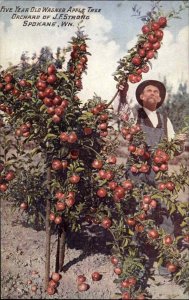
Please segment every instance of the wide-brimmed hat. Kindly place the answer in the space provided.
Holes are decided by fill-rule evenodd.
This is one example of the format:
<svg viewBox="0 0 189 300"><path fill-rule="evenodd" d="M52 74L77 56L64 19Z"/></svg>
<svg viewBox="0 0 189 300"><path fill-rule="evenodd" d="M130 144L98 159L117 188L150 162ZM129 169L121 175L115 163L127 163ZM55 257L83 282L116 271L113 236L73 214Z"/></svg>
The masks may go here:
<svg viewBox="0 0 189 300"><path fill-rule="evenodd" d="M146 86L151 85L155 86L159 89L160 93L161 101L157 104L157 108L161 106L165 98L166 93L166 89L163 83L159 81L155 80L146 80L144 81L140 84L138 86L136 90L136 98L140 105L143 106L143 103L141 99L140 100L140 95L141 95L143 91Z"/></svg>

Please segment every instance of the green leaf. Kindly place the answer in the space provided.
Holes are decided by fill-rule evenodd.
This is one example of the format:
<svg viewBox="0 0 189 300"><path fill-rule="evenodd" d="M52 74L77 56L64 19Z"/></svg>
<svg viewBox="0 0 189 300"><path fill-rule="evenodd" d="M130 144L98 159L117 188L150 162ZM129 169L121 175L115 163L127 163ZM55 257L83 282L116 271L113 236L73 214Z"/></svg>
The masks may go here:
<svg viewBox="0 0 189 300"><path fill-rule="evenodd" d="M114 279L114 281L112 282L116 283L120 283L120 279Z"/></svg>
<svg viewBox="0 0 189 300"><path fill-rule="evenodd" d="M68 118L73 118L75 121L75 114L73 113L67 113L66 116Z"/></svg>
<svg viewBox="0 0 189 300"><path fill-rule="evenodd" d="M36 154L41 152L41 150L38 146L37 148L32 149L31 153L30 151L31 156L37 155Z"/></svg>
<svg viewBox="0 0 189 300"><path fill-rule="evenodd" d="M128 243L129 243L128 239L125 239L122 244L122 245L123 248L127 247Z"/></svg>
<svg viewBox="0 0 189 300"><path fill-rule="evenodd" d="M46 106L44 104L40 107L39 111L41 112L46 110Z"/></svg>
<svg viewBox="0 0 189 300"><path fill-rule="evenodd" d="M29 195L28 194L27 199L28 204L29 206L32 202L31 196Z"/></svg>
<svg viewBox="0 0 189 300"><path fill-rule="evenodd" d="M99 187L100 187L107 183L107 180L105 179L99 182Z"/></svg>
<svg viewBox="0 0 189 300"><path fill-rule="evenodd" d="M44 141L46 141L48 139L53 139L57 138L57 135L49 133L45 136Z"/></svg>
<svg viewBox="0 0 189 300"><path fill-rule="evenodd" d="M173 214L176 210L176 206L174 204L172 205L171 206L170 214Z"/></svg>
<svg viewBox="0 0 189 300"><path fill-rule="evenodd" d="M89 112L85 112L85 113L81 115L78 119L78 121L81 120L86 120L91 118L92 116L93 118L93 114Z"/></svg>
<svg viewBox="0 0 189 300"><path fill-rule="evenodd" d="M75 171L78 172L84 171L85 169L81 167L78 167L78 169L77 167Z"/></svg>
<svg viewBox="0 0 189 300"><path fill-rule="evenodd" d="M158 52L156 50L154 53L154 59L157 59L158 57Z"/></svg>
<svg viewBox="0 0 189 300"><path fill-rule="evenodd" d="M149 60L147 63L149 64L151 69L152 69L152 64Z"/></svg>
<svg viewBox="0 0 189 300"><path fill-rule="evenodd" d="M143 270L144 269L144 265L140 263L135 263L135 265L139 268Z"/></svg>
<svg viewBox="0 0 189 300"><path fill-rule="evenodd" d="M53 122L52 119L53 118L49 118L47 121L47 127L49 127L49 125Z"/></svg>
<svg viewBox="0 0 189 300"><path fill-rule="evenodd" d="M184 220L180 225L180 227L185 227L187 224Z"/></svg>
<svg viewBox="0 0 189 300"><path fill-rule="evenodd" d="M182 209L180 205L177 205L177 208L181 215L184 216L186 215L186 211Z"/></svg>
<svg viewBox="0 0 189 300"><path fill-rule="evenodd" d="M108 245L112 245L114 243L110 242L106 242L107 247Z"/></svg>
<svg viewBox="0 0 189 300"><path fill-rule="evenodd" d="M183 238L182 234L181 236L177 236L176 239L177 243L178 241L183 239Z"/></svg>
<svg viewBox="0 0 189 300"><path fill-rule="evenodd" d="M64 72L58 72L57 75L58 78L64 78L68 83L69 80L67 76Z"/></svg>
<svg viewBox="0 0 189 300"><path fill-rule="evenodd" d="M5 166L7 166L11 165L16 161L14 159L10 159L10 160L5 162Z"/></svg>
<svg viewBox="0 0 189 300"><path fill-rule="evenodd" d="M161 256L157 263L158 265L159 268L162 264L163 262L163 257Z"/></svg>
<svg viewBox="0 0 189 300"><path fill-rule="evenodd" d="M130 228L128 231L128 234L133 236L134 234L134 233Z"/></svg>
<svg viewBox="0 0 189 300"><path fill-rule="evenodd" d="M68 168L68 169L70 172L71 174L74 170L75 169L73 164L70 164Z"/></svg>

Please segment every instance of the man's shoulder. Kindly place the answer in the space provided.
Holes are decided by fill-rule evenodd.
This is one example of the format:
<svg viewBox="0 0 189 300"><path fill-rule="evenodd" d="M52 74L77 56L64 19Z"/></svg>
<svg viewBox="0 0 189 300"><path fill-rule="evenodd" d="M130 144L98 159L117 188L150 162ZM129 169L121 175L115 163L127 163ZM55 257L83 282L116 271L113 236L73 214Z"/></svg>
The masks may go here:
<svg viewBox="0 0 189 300"><path fill-rule="evenodd" d="M167 122L169 120L168 113L165 111L164 111L160 110L162 111L157 111L158 114L159 112L160 117Z"/></svg>

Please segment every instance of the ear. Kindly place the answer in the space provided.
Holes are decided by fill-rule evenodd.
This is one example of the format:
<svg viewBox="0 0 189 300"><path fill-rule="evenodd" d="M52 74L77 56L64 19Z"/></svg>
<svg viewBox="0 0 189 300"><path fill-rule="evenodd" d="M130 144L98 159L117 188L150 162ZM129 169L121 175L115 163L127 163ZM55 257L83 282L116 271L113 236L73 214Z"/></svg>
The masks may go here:
<svg viewBox="0 0 189 300"><path fill-rule="evenodd" d="M157 100L158 103L161 102L161 97L159 96Z"/></svg>
<svg viewBox="0 0 189 300"><path fill-rule="evenodd" d="M143 93L140 94L140 99L143 100L144 96L143 98Z"/></svg>

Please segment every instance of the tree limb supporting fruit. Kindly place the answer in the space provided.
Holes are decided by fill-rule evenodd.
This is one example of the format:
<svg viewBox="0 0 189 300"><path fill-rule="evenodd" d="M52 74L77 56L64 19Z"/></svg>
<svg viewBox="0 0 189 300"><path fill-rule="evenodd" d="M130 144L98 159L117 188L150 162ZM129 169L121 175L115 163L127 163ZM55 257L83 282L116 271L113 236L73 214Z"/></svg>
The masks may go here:
<svg viewBox="0 0 189 300"><path fill-rule="evenodd" d="M50 266L50 252L51 234L51 227L49 218L50 214L50 200L51 199L47 198L46 203L46 225L45 223L46 231L46 253L45 270L45 289L47 289L49 280ZM50 166L47 170L47 187L50 191L50 185L51 171Z"/></svg>
<svg viewBox="0 0 189 300"><path fill-rule="evenodd" d="M112 98L108 104L107 102L107 107L109 107L113 102L117 96L119 91L118 89Z"/></svg>

